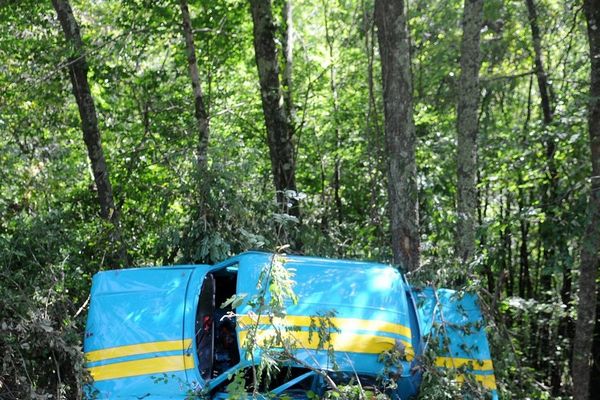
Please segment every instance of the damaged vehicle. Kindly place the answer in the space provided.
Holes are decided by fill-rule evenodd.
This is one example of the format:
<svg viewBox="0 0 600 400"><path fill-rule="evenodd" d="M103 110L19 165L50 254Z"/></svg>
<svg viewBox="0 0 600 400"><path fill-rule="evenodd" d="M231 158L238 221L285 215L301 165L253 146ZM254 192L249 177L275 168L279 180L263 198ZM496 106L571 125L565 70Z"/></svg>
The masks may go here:
<svg viewBox="0 0 600 400"><path fill-rule="evenodd" d="M229 398L232 382L248 392L247 397L280 398L321 398L338 389L337 385L358 384L361 389L384 393L391 399L409 399L417 395L423 376L423 354L435 349L434 365L439 368L458 368L456 379L476 382L493 397L497 397L494 373L480 308L475 295L458 295L452 290L414 289L396 267L378 263L299 256L284 256L282 266L293 275L293 297L285 298L285 311L274 314L261 306L269 302L269 270L278 254L247 252L215 265L187 265L102 271L94 276L84 342L86 368L93 379L86 389L87 398L112 399L140 399ZM267 382L257 382L256 365L268 354L285 354L285 360Z"/></svg>

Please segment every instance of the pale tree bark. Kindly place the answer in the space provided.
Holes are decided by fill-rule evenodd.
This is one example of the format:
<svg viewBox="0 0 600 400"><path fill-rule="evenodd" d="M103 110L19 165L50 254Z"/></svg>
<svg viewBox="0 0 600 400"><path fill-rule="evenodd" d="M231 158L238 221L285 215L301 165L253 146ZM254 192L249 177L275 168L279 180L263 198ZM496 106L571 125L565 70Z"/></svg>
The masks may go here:
<svg viewBox="0 0 600 400"><path fill-rule="evenodd" d="M126 251L122 241L119 212L115 206L112 186L109 177L109 172L104 155L95 107L87 76L88 69L83 42L80 34L80 30L68 0L51 0L56 11L67 42L70 46L68 67L73 93L77 103L82 126L83 136L87 149L95 182L100 208L100 217L114 224L113 239L118 248L113 261L123 265L126 261Z"/></svg>
<svg viewBox="0 0 600 400"><path fill-rule="evenodd" d="M401 265L408 270L415 270L419 264L420 247L418 213L418 199L415 156L416 136L413 114L413 107L410 56L410 46L404 2L400 0L375 0L375 22L377 27L382 70L385 128L386 143L389 163L388 168L389 179L388 186L392 247L394 262Z"/></svg>
<svg viewBox="0 0 600 400"><path fill-rule="evenodd" d="M591 73L589 110L588 111L588 124L592 166L591 189L588 205L588 219L582 242L580 268L577 317L573 350L572 366L573 392L574 400L580 400L591 399L590 387L591 355L596 312L596 282L600 261L600 113L600 0L584 0L584 10L587 21L587 28L590 51Z"/></svg>
<svg viewBox="0 0 600 400"><path fill-rule="evenodd" d="M479 84L479 71L481 63L480 50L480 33L483 22L483 0L465 0L464 5L463 24L463 34L461 44L461 54L460 58L461 72L459 83L457 114L457 221L456 238L458 258L463 263L471 262L475 252L476 235L477 185L477 159L478 115L480 91Z"/></svg>
<svg viewBox="0 0 600 400"><path fill-rule="evenodd" d="M279 77L279 69L275 38L276 29L273 19L271 0L250 0L253 23L255 57L259 76L262 104L264 115L274 183L277 193L277 199L282 211L298 217L300 212L298 203L296 199L287 197L287 191L296 192L294 147L292 139L293 133L290 121L285 109Z"/></svg>
<svg viewBox="0 0 600 400"><path fill-rule="evenodd" d="M180 7L182 15L182 23L186 47L189 74L191 79L194 99L194 114L196 121L198 136L197 146L196 150L197 164L199 170L206 168L209 137L209 118L204 99L200 82L198 65L195 53L195 48L193 32L189 10L187 0L180 0Z"/></svg>

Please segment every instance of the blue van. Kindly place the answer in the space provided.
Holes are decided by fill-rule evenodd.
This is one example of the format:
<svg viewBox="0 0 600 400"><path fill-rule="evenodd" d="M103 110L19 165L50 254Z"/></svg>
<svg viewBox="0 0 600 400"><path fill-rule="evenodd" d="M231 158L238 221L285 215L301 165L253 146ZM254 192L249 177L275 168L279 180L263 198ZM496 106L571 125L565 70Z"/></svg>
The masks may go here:
<svg viewBox="0 0 600 400"><path fill-rule="evenodd" d="M261 280L276 256L270 253L247 252L215 265L188 265L103 271L94 276L84 342L86 367L93 379L86 392L88 398L111 399L141 399L229 398L226 387L237 375L247 380L246 388L252 387L252 368L261 357L260 344L249 355L247 337L257 343L268 342L270 337L283 334L293 344L284 366L261 391L270 397L295 398L322 397L335 385L359 381L362 387L379 387L383 375L392 376L395 384L385 390L393 399L408 399L417 394L422 377L421 357L429 345L428 338L437 337L430 345L438 347L435 365L440 368L460 368L459 380L468 375L497 397L494 373L481 313L474 295L457 296L453 290L413 289L396 268L386 264L299 256L284 256L284 267L293 273L295 301L287 300L284 315L257 314L256 303L250 300L260 294ZM399 354L390 365L388 354ZM314 332L325 327L329 330L325 335ZM226 301L237 295L238 301Z"/></svg>

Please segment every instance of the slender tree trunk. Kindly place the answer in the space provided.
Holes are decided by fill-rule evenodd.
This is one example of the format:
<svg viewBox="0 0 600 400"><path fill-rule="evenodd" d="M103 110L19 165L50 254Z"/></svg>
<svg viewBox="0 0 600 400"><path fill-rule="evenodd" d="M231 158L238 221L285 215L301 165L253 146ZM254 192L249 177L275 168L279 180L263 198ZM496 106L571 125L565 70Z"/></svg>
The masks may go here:
<svg viewBox="0 0 600 400"><path fill-rule="evenodd" d="M518 202L521 239L519 250L519 263L520 267L519 280L519 296L523 298L530 298L534 295L531 281L529 251L529 234L530 224L525 213L525 205L530 197L527 197L524 189L519 189L519 197ZM532 99L533 77L530 76L528 88L527 105L526 116L523 128L522 144L525 149L528 145L527 134L531 117ZM523 183L523 176L519 171L519 188Z"/></svg>
<svg viewBox="0 0 600 400"><path fill-rule="evenodd" d="M286 111L289 118L292 129L294 128L295 112L295 107L293 101L293 85L292 81L293 67L294 30L293 19L293 0L285 0L282 9L282 19L283 23L282 26L283 30L282 35L282 47L284 58L284 69L282 78L283 90L283 94L286 107Z"/></svg>
<svg viewBox="0 0 600 400"><path fill-rule="evenodd" d="M556 145L552 138L548 138L545 143L546 151L548 183L543 186L543 209L546 216L545 222L541 225L541 233L543 241L543 246L544 262L546 265L554 263L555 259L553 225L555 222L554 204L556 196L556 191L558 184L558 175L554 157L556 149ZM544 125L548 125L552 123L553 119L550 91L546 72L544 68L542 53L541 35L538 23L536 7L533 0L526 0L533 43L535 69L540 97L540 104L542 112ZM549 290L551 285L551 278L549 274L542 273L541 279L541 286L543 291Z"/></svg>
<svg viewBox="0 0 600 400"><path fill-rule="evenodd" d="M512 296L512 267L511 263L512 255L511 249L512 235L510 221L511 205L510 192L503 190L500 196L499 213L502 224L504 226L500 231L499 235L500 245L498 249L498 253L500 276L498 280L498 285L495 290L495 303L500 300L505 289L505 296L508 297Z"/></svg>
<svg viewBox="0 0 600 400"><path fill-rule="evenodd" d="M410 270L416 269L419 264L420 248L418 202L415 153L416 141L415 124L414 126L410 55L410 45L404 0L375 0L375 22L377 26L382 70L385 128L385 132L389 164L389 179L388 186L392 247L395 262Z"/></svg>
<svg viewBox="0 0 600 400"><path fill-rule="evenodd" d="M336 150L341 147L339 111L339 105L335 62L334 57L334 38L331 33L329 16L329 12L327 4L327 0L322 1L322 7L324 11L325 35L328 48L330 80L330 87L332 103L333 127ZM341 168L342 162L338 153L335 151L334 160L334 170L332 182L333 194L338 224L342 224L343 218L343 205L340 192L341 186Z"/></svg>
<svg viewBox="0 0 600 400"><path fill-rule="evenodd" d="M469 263L472 259L475 252L477 196L476 186L477 178L477 148L479 99L480 93L479 85L480 53L480 31L483 24L483 0L465 0L464 4L463 27L463 35L461 45L461 75L459 81L457 116L457 175L458 181L457 190L458 194L457 209L457 251L459 259L462 263Z"/></svg>
<svg viewBox="0 0 600 400"><path fill-rule="evenodd" d="M550 93L548 85L547 76L543 65L541 41L541 37L537 17L537 11L533 0L526 0L532 37L534 52L534 58L535 68L541 100L541 104L544 123L548 124L552 122L552 114L550 102Z"/></svg>
<svg viewBox="0 0 600 400"><path fill-rule="evenodd" d="M480 191L479 197L479 201L480 207L478 207L478 222L480 226L482 225L487 213L488 203L488 198L489 184L487 182L482 194ZM495 283L494 273L493 273L491 261L488 256L484 261L484 271L487 279L487 288L489 293L494 293ZM482 234L480 241L480 248L486 248L487 242L487 238L485 234Z"/></svg>
<svg viewBox="0 0 600 400"><path fill-rule="evenodd" d="M80 30L68 0L51 0L56 11L67 42L70 46L69 65L69 72L73 93L77 103L82 126L83 138L87 148L98 196L101 218L111 222L114 227L112 238L118 249L114 257L114 262L122 265L126 263L127 254L122 240L119 211L115 206L113 191L109 176L109 172L104 155L93 97L91 93L87 76L88 69L83 42L80 34Z"/></svg>
<svg viewBox="0 0 600 400"><path fill-rule="evenodd" d="M564 306L564 312L565 316L560 319L558 330L558 341L563 342L568 341L568 346L561 346L560 360L568 359L572 352L572 340L574 337L574 320L568 316L572 313L572 306L571 301L573 289L572 286L572 270L565 265L562 275L562 286L560 292L561 300ZM557 367L551 379L553 378L552 385L555 390L554 395L559 396L564 390L564 386L562 383L562 370Z"/></svg>
<svg viewBox="0 0 600 400"><path fill-rule="evenodd" d="M550 137L546 142L547 173L549 181L543 188L543 206L547 222L543 224L541 232L544 240L544 262L549 264L554 258L554 249L552 237L551 228L555 218L553 209L558 177L554 157L556 146L553 140ZM538 23L536 7L533 0L526 0L533 43L535 69L540 97L540 104L542 112L544 125L548 125L553 122L553 117L550 97L550 91L547 76L544 67L542 55L542 48L540 31ZM549 275L541 277L543 290L548 290L551 283Z"/></svg>
<svg viewBox="0 0 600 400"><path fill-rule="evenodd" d="M593 338L592 355L592 362L591 375L590 380L591 384L589 392L591 398L591 393L600 393L600 323L596 323L595 326ZM600 321L600 307L598 306L600 303L600 290L597 290L596 307L596 321Z"/></svg>
<svg viewBox="0 0 600 400"><path fill-rule="evenodd" d="M272 170L278 201L282 211L299 217L300 211L296 198L287 198L287 191L296 192L294 147L292 140L293 131L285 109L279 77L279 68L275 42L275 27L270 0L250 0L253 24L255 57L259 75L262 103L269 146Z"/></svg>
<svg viewBox="0 0 600 400"><path fill-rule="evenodd" d="M506 199L503 222L505 227L503 229L501 235L503 244L502 253L502 257L503 269L506 275L506 297L513 297L514 279L512 247L512 233L511 220L512 198L511 194L508 190L506 193Z"/></svg>
<svg viewBox="0 0 600 400"><path fill-rule="evenodd" d="M528 243L529 231L529 223L524 215L524 211L525 199L524 190L519 190L519 201L518 199L519 215L520 243L519 248L519 296L523 298L531 298L532 294L532 288L530 274L530 268Z"/></svg>
<svg viewBox="0 0 600 400"><path fill-rule="evenodd" d="M582 242L578 297L579 301L577 312L576 330L573 349L572 370L574 400L582 400L590 398L590 363L596 312L596 280L598 276L600 245L600 0L584 0L584 10L587 21L587 28L590 51L591 72L590 97L588 116L588 124L592 164L591 191L588 204L588 220Z"/></svg>
<svg viewBox="0 0 600 400"><path fill-rule="evenodd" d="M370 224L376 228L375 235L377 243L385 243L387 235L381 222L380 208L379 206L381 202L378 189L380 184L383 180L384 168L382 168L382 155L383 147L380 142L383 138L383 133L380 122L375 90L374 68L375 56L375 47L376 38L374 18L374 10L367 1L361 0L361 6L363 13L363 24L365 55L367 59L367 65L366 72L368 92L368 105L365 116L365 136L367 143L367 152L372 156L368 158L369 171L372 171L369 175L368 181L370 198L369 207Z"/></svg>
<svg viewBox="0 0 600 400"><path fill-rule="evenodd" d="M185 40L189 74L191 79L194 99L194 112L198 133L198 139L196 151L197 165L199 170L206 168L209 137L209 118L200 83L199 72L195 51L193 32L189 10L187 0L180 0L180 7L182 15L182 23L184 36Z"/></svg>
<svg viewBox="0 0 600 400"><path fill-rule="evenodd" d="M561 245L560 241L556 236L555 229L557 217L555 209L557 208L558 175L555 158L556 144L551 136L545 139L546 155L546 169L547 181L542 187L542 206L545 216L545 220L540 226L540 231L543 247L543 265L540 278L540 288L542 292L549 292L552 288L552 276L543 269L551 270L556 267L559 259L557 249ZM551 89L544 66L542 54L542 40L538 22L536 6L533 0L526 0L533 44L535 69L540 97L540 104L542 112L544 126L551 124L554 119L551 102ZM543 362L545 368L549 369L549 374L552 387L552 392L554 396L558 395L561 389L561 377L560 362L548 363ZM552 330L541 330L543 336L540 338L541 354L555 354L550 352L554 349L553 342L558 339L553 336ZM548 296L544 295L545 300L550 300ZM565 306L568 307L570 295ZM559 324L563 325L565 322L561 320Z"/></svg>

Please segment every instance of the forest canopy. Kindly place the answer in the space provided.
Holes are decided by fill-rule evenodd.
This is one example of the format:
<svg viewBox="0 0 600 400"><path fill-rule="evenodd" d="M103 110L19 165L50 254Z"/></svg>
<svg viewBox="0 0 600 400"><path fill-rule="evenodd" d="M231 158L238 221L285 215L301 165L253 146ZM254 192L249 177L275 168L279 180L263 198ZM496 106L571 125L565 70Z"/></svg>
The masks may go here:
<svg viewBox="0 0 600 400"><path fill-rule="evenodd" d="M403 269L413 284L452 287L477 292L483 300L500 398L587 398L600 390L600 339L598 279L600 239L600 4L599 0L411 0L102 0L0 0L0 385L0 398L79 398L86 376L83 365L82 342L92 274L102 270L135 266L215 263L251 248L272 251L285 245L294 253L392 263ZM442 378L424 389L422 398L445 398Z"/></svg>

